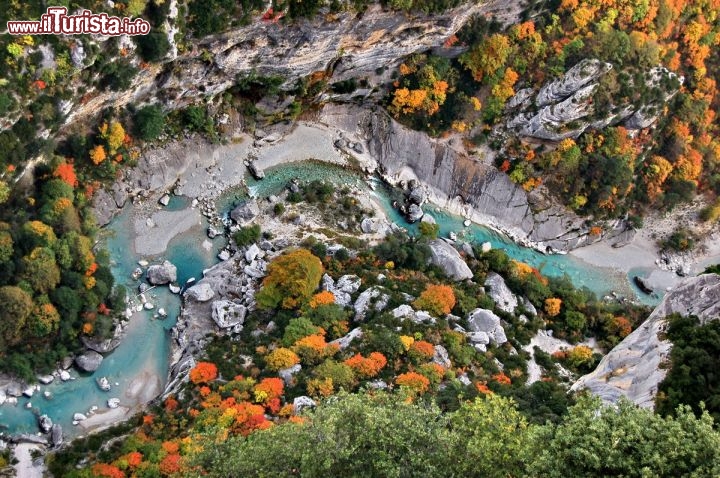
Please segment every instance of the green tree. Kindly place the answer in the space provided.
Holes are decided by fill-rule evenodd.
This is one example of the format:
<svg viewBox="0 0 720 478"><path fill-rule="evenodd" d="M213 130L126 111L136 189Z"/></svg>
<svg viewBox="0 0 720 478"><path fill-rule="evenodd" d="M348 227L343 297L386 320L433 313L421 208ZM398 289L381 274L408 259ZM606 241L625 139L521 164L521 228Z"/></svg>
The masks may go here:
<svg viewBox="0 0 720 478"><path fill-rule="evenodd" d="M147 62L157 62L163 59L167 54L170 49L170 44L165 32L157 30L153 30L148 35L139 35L134 38L137 45L141 57Z"/></svg>
<svg viewBox="0 0 720 478"><path fill-rule="evenodd" d="M286 424L253 434L246 438L233 438L213 446L205 447L198 460L210 477L246 476L303 477L341 476L346 477L410 477L415 476L432 477L449 476L448 470L452 459L447 452L450 447L450 434L447 428L447 419L436 406L402 402L390 395L380 393L374 396L364 394L352 395L341 393L309 415L309 422L304 425Z"/></svg>
<svg viewBox="0 0 720 478"><path fill-rule="evenodd" d="M28 293L16 286L2 286L0 289L0 337L5 341L12 344L21 338L21 331L25 324L28 317L33 309L33 302L31 297Z"/></svg>
<svg viewBox="0 0 720 478"><path fill-rule="evenodd" d="M539 428L533 437L534 445L528 449L529 476L549 477L587 476L662 477L693 476L717 476L720 472L720 435L713 428L712 418L706 413L697 419L688 407L679 408L677 418L664 418L627 401L621 401L615 406L603 406L598 398L584 397L570 410L568 415L558 427L549 425Z"/></svg>
<svg viewBox="0 0 720 478"><path fill-rule="evenodd" d="M23 257L21 261L21 277L28 282L35 291L44 294L55 288L60 281L60 270L55 261L55 257L54 253L51 249L43 247L37 247L31 251L29 255Z"/></svg>
<svg viewBox="0 0 720 478"><path fill-rule="evenodd" d="M524 453L531 443L526 420L512 400L494 395L489 395L462 406L451 418L453 432L458 436L451 454L456 458L459 476L505 477L522 475L524 468Z"/></svg>
<svg viewBox="0 0 720 478"><path fill-rule="evenodd" d="M307 336L319 333L320 328L313 324L309 318L303 317L300 317L291 319L284 331L282 342L283 346L290 347L298 340Z"/></svg>
<svg viewBox="0 0 720 478"><path fill-rule="evenodd" d="M151 141L159 137L163 130L165 125L165 115L162 110L158 105L149 105L138 109L134 116L135 131L137 136L146 141Z"/></svg>

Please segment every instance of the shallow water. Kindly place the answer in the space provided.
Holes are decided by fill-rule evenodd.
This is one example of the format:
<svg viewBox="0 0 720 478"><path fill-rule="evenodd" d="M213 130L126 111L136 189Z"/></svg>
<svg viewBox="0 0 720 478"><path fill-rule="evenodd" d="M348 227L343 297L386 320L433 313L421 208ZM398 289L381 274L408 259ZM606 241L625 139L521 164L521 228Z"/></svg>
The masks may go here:
<svg viewBox="0 0 720 478"><path fill-rule="evenodd" d="M180 299L165 287L158 287L146 293L147 299L155 305L155 310L135 313L131 319L125 339L113 353L106 355L99 369L93 374L80 374L73 369L70 374L78 379L62 383L58 379L52 384L45 386L30 399L20 398L17 406L0 405L0 424L8 427L9 431L19 433L37 431L36 416L32 410L24 408L29 401L40 414L47 414L54 422L62 425L65 435L70 437L85 433L82 429L72 425L72 417L75 412L86 413L94 405L102 410L107 408L107 399L113 397L120 398L120 406L133 406L138 403L124 394L131 381L146 371L159 377L163 386L166 379L169 356L169 331L174 324L180 309ZM136 295L138 282L131 279L130 275L137 265L137 261L144 258L152 262L166 258L178 266L178 280L181 284L191 277L202 278L202 270L212 265L222 240L217 238L210 253L201 247L205 231L197 228L172 240L165 255L155 257L138 257L132 250L130 208L126 208L104 231L102 243L107 247L113 264L111 268L117 283L125 285L129 294ZM108 378L112 386L112 391L104 392L96 385L95 379L103 376ZM153 315L161 307L167 311L168 317L163 320L154 319ZM172 206L182 210L189 202L186 198L178 198ZM48 400L41 395L44 390L50 391L54 397Z"/></svg>
<svg viewBox="0 0 720 478"><path fill-rule="evenodd" d="M124 395L132 379L145 372L149 372L159 377L164 386L168 367L169 337L168 330L174 325L180 306L180 298L170 293L166 286L151 290L149 298L156 310L137 313L132 317L125 340L113 353L106 356L99 370L93 374L80 377L76 371L71 372L78 379L63 383L58 381L41 389L51 391L53 398L47 401L39 391L32 399L20 398L17 406L0 405L0 424L17 433L37 431L36 415L24 406L29 400L39 413L49 414L53 421L62 425L66 435L70 437L83 433L81 429L71 426L73 412L86 413L93 404L104 410L108 397L119 397L122 405L131 406L137 404ZM439 225L442 237L453 231L462 239L478 243L489 241L494 248L502 248L513 258L533 265L549 276L568 275L576 286L586 286L601 296L613 290L628 296L636 295L627 277L611 269L592 266L568 255L544 255L534 250L517 245L506 237L488 228L476 225L464 227L462 218L428 205L424 210L433 216ZM224 239L216 237L209 252L201 246L206 237L204 227L196 227L172 240L165 255L155 257L139 257L132 251L131 210L128 206L108 227L102 242L108 248L113 265L112 270L117 282L126 285L129 293L136 294L138 282L129 278L139 259L146 259L155 262L166 258L178 266L178 281L182 284L191 277L201 278L203 270L216 262L216 254L224 244ZM250 195L261 198L279 194L293 178L326 180L341 185L351 185L370 191L368 184L356 173L348 169L324 163L304 161L288 164L267 170L265 179L260 182L248 177L247 183ZM376 187L373 194L391 220L404 227L412 234L417 234L417 225L409 225L399 213L392 208L392 192L382 187ZM247 191L236 189L225 193L218 201L218 210L227 212L236 204L247 197ZM189 198L173 197L168 209L181 210L189 205ZM114 387L110 392L101 392L94 379L106 376ZM166 309L169 318L161 320L151 318L160 306Z"/></svg>

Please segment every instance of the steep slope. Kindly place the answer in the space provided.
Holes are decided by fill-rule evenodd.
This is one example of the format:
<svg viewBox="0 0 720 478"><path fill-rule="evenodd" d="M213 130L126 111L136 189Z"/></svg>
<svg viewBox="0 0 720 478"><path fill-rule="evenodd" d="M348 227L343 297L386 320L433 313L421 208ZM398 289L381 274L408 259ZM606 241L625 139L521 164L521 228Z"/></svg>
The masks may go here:
<svg viewBox="0 0 720 478"><path fill-rule="evenodd" d="M720 276L715 274L706 274L688 279L664 297L661 303L641 326L629 335L606 356L602 360L594 372L584 376L573 385L572 390L586 389L599 396L605 401L614 402L624 396L642 407L653 408L658 385L665 377L667 371L661 367L668 359L672 344L663 338L666 325L665 317L674 313L698 316L702 323L720 318Z"/></svg>

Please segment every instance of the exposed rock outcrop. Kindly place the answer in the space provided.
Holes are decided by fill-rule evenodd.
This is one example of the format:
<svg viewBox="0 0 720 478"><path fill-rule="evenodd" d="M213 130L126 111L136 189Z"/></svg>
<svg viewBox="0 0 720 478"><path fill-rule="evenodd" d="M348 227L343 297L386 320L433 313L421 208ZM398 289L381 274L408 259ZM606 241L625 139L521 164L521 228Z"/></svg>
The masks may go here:
<svg viewBox="0 0 720 478"><path fill-rule="evenodd" d="M566 138L576 138L589 128L602 128L609 125L623 122L628 129L640 129L649 127L655 122L664 102L670 99L678 89L673 84L677 80L678 87L681 82L677 75L662 67L654 67L646 73L644 80L645 84L637 87L656 89L660 91L661 101L650 104L622 104L610 105L606 111L596 112L592 98L600 83L600 79L612 69L612 65L596 59L583 59L569 70L561 77L544 85L532 102L532 92L527 89L520 90L508 103L508 110L516 110L506 124L507 128L521 136L553 141L559 141Z"/></svg>
<svg viewBox="0 0 720 478"><path fill-rule="evenodd" d="M431 262L442 270L451 280L459 281L472 278L473 274L472 272L455 248L444 240L438 239L429 242L429 246L431 251Z"/></svg>
<svg viewBox="0 0 720 478"><path fill-rule="evenodd" d="M489 272L484 284L487 289L487 293L493 300L498 308L504 311L513 314L518 305L518 301L517 298L507 286L502 276L494 272Z"/></svg>
<svg viewBox="0 0 720 478"><path fill-rule="evenodd" d="M362 292L358 297L354 305L355 315L355 320L360 321L364 320L368 311L372 308L377 311L382 311L387 306L390 296L386 293L384 288L377 286L373 286Z"/></svg>
<svg viewBox="0 0 720 478"><path fill-rule="evenodd" d="M720 318L720 276L713 274L707 274L687 279L664 297L662 301L644 323L629 335L606 355L593 372L580 378L573 386L572 390L587 389L608 402L614 402L624 396L642 407L653 408L658 385L665 377L667 370L661 366L668 358L672 345L669 341L662 338L667 325L665 318L674 313L698 316L702 323Z"/></svg>
<svg viewBox="0 0 720 478"><path fill-rule="evenodd" d="M557 205L541 187L529 194L495 167L465 154L462 145L449 140L430 138L426 133L411 130L398 123L381 110L371 111L349 106L327 105L322 109L321 120L342 129L352 135L366 138L371 156L377 161L379 170L385 180L394 185L413 180L420 181L428 201L480 223L493 225L521 243L543 249L568 250L588 243L585 222L568 209Z"/></svg>
<svg viewBox="0 0 720 478"><path fill-rule="evenodd" d="M212 317L217 326L223 329L234 327L243 324L247 313L247 309L245 305L240 304L224 299L222 300L214 301L212 305Z"/></svg>
<svg viewBox="0 0 720 478"><path fill-rule="evenodd" d="M472 332L481 333L485 333L491 341L497 345L500 345L508 341L501 323L501 319L491 311L479 308L472 311L468 317L468 327Z"/></svg>
<svg viewBox="0 0 720 478"><path fill-rule="evenodd" d="M346 275L339 277L336 284L329 275L324 274L321 286L323 290L333 293L335 299L335 303L343 307L351 306L352 302L351 295L358 291L361 284L361 279L355 275Z"/></svg>

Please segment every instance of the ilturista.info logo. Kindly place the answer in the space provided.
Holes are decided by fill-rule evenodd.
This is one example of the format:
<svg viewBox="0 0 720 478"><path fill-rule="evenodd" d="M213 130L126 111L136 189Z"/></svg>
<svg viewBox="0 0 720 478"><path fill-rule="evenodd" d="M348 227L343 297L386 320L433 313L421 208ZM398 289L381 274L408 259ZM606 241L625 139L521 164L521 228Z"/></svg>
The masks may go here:
<svg viewBox="0 0 720 478"><path fill-rule="evenodd" d="M66 7L49 7L41 17L39 21L7 21L7 31L12 35L33 35L56 34L65 35L88 34L108 36L131 35L144 35L150 33L150 23L142 19L134 19L127 17L110 16L106 13L95 14L88 10L83 10L73 15L68 15Z"/></svg>

